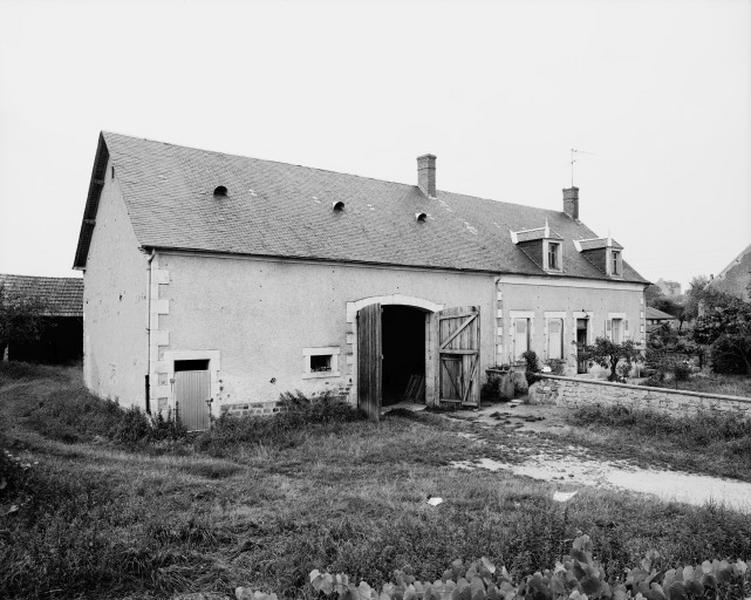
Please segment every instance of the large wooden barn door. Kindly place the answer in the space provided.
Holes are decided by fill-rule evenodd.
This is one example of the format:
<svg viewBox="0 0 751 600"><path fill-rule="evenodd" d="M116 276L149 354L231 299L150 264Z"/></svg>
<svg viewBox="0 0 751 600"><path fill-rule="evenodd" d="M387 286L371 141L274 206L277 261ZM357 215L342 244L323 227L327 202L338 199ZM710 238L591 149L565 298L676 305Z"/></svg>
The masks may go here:
<svg viewBox="0 0 751 600"><path fill-rule="evenodd" d="M363 307L357 314L357 356L358 406L365 411L371 419L378 420L380 416L382 397L382 312L380 304L374 304Z"/></svg>
<svg viewBox="0 0 751 600"><path fill-rule="evenodd" d="M479 406L480 350L480 306L448 308L436 314L438 319L439 367L438 388L440 401L470 406Z"/></svg>

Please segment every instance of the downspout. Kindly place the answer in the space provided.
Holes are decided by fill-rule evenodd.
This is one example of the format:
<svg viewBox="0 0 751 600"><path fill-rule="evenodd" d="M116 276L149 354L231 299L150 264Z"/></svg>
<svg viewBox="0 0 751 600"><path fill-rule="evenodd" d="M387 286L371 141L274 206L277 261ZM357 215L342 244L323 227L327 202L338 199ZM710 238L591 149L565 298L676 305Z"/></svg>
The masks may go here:
<svg viewBox="0 0 751 600"><path fill-rule="evenodd" d="M150 359L151 341L151 309L152 279L152 262L155 256L156 252L153 248L150 255L147 259L147 329L147 371L145 377L145 409L147 414L151 414L150 399L150 385L151 363Z"/></svg>

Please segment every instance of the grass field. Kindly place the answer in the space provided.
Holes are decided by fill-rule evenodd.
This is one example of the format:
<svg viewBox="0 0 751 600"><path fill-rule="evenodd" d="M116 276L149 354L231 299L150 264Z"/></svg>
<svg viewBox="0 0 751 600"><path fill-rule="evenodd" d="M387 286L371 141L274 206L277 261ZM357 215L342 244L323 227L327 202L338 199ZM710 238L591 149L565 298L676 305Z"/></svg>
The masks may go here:
<svg viewBox="0 0 751 600"><path fill-rule="evenodd" d="M108 441L121 416L109 404L96 401L83 390L76 372L56 369L0 370L0 425L5 447L31 467L13 496L0 495L0 587L8 598L96 598L168 597L175 592L217 590L231 595L234 586L245 585L293 597L312 597L305 577L314 568L342 571L375 583L388 579L393 569L407 569L422 579L436 579L453 559L487 556L520 575L553 565L569 548L573 537L586 532L593 538L595 554L612 577L619 577L650 549L659 550L666 564L715 558L751 557L751 518L716 507L695 508L619 493L585 489L565 506L552 501L554 486L505 474L451 469L450 462L489 454L490 441L479 442L467 435L470 426L433 415L389 417L377 424L334 417L319 423L298 423L293 431L264 426L239 444L213 433L198 440L154 442L131 448ZM494 450L506 460L515 461L513 434L498 433ZM425 502L433 494L446 500L435 508Z"/></svg>

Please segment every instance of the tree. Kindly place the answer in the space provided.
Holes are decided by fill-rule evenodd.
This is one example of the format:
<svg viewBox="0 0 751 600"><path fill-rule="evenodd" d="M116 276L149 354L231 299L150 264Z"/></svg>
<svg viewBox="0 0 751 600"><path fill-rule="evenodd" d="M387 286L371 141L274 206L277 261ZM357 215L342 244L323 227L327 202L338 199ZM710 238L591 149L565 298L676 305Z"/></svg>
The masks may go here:
<svg viewBox="0 0 751 600"><path fill-rule="evenodd" d="M619 375L619 371L625 376L630 370L633 363L641 360L641 352L631 339L621 343L616 343L606 338L597 337L594 345L584 347L587 360L591 360L603 367L610 369L609 381L618 381L622 379Z"/></svg>
<svg viewBox="0 0 751 600"><path fill-rule="evenodd" d="M644 291L646 305L655 307L654 302L659 298L664 297L662 290L660 287L654 284L649 284Z"/></svg>
<svg viewBox="0 0 751 600"><path fill-rule="evenodd" d="M714 291L704 294L702 301L703 305L702 315L698 317L694 328L693 337L698 344L711 345L712 367L716 372L735 373L751 375L751 304L731 295L721 292Z"/></svg>
<svg viewBox="0 0 751 600"><path fill-rule="evenodd" d="M704 275L694 276L689 284L689 288L686 294L686 302L684 312L686 319L690 321L698 318L700 306L713 294L713 290L709 285L710 279Z"/></svg>
<svg viewBox="0 0 751 600"><path fill-rule="evenodd" d="M0 280L0 360L4 356L6 348L12 341L33 341L39 339L43 326L42 317L43 305L38 299L25 297L7 288L4 283Z"/></svg>

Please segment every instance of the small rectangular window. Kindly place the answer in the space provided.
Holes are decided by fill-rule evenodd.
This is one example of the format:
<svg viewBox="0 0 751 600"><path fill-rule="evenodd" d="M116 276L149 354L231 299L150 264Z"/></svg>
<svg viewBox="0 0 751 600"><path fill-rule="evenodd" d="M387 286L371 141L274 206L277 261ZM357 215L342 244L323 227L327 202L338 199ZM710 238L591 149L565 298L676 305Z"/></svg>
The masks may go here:
<svg viewBox="0 0 751 600"><path fill-rule="evenodd" d="M550 242L548 244L548 269L553 270L560 270L560 243Z"/></svg>
<svg viewBox="0 0 751 600"><path fill-rule="evenodd" d="M339 360L340 348L333 346L328 347L323 347L303 348L303 355L304 360L303 367L303 378L327 378L340 376L339 369Z"/></svg>
<svg viewBox="0 0 751 600"><path fill-rule="evenodd" d="M615 250L614 249L611 253L612 260L611 271L611 275L620 275L620 252Z"/></svg>
<svg viewBox="0 0 751 600"><path fill-rule="evenodd" d="M332 355L330 354L324 355L314 355L310 356L310 372L330 372L332 369L331 365L332 361Z"/></svg>

